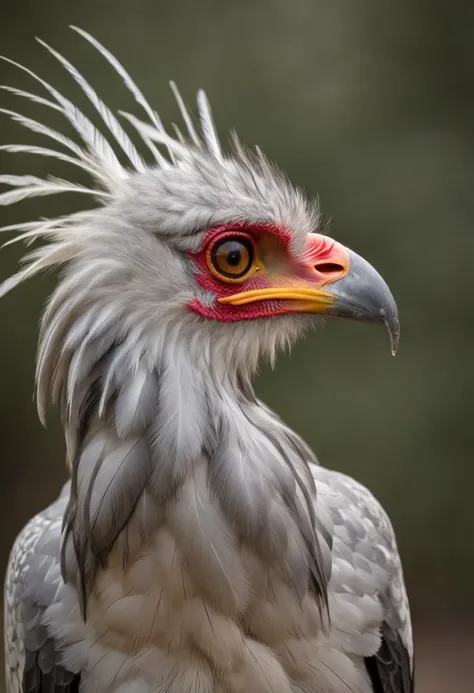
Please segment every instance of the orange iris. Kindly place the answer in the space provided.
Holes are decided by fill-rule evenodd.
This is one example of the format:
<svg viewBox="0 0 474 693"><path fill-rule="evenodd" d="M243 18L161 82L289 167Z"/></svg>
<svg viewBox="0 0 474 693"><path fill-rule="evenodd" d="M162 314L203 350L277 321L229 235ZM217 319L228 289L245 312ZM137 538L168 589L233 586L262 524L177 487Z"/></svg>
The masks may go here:
<svg viewBox="0 0 474 693"><path fill-rule="evenodd" d="M255 249L251 240L244 236L229 236L219 240L209 248L207 255L207 261L210 270L215 277L222 281L232 283L239 283L244 281L250 277L255 271L257 267Z"/></svg>

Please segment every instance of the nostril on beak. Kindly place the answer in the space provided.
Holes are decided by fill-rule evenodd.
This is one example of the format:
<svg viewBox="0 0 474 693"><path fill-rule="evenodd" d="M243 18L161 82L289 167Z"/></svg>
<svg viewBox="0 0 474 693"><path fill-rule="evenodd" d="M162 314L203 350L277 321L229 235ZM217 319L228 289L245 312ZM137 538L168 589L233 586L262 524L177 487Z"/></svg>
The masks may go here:
<svg viewBox="0 0 474 693"><path fill-rule="evenodd" d="M329 274L342 273L345 269L341 264L335 263L323 262L325 263L319 263L314 266L314 269L318 272L322 274Z"/></svg>

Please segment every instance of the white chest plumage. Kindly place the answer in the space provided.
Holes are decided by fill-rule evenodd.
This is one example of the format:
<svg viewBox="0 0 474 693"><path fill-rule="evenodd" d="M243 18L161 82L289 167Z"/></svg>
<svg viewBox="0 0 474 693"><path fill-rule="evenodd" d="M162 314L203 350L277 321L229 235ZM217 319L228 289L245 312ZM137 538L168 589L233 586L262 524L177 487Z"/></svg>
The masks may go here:
<svg viewBox="0 0 474 693"><path fill-rule="evenodd" d="M204 468L197 468L192 478L184 484L178 496L159 517L158 525L147 542L138 547L130 545L131 555L125 568L120 542L110 555L107 567L98 573L88 602L86 640L80 646L88 660L83 675L84 691L94 690L97 682L109 681L110 691L134 683L139 672L142 686L158 691L219 691L222 680L226 682L223 691L291 691L278 651L291 638L316 639L320 631L320 618L315 598L308 592L300 597L277 566L269 566L255 551L239 541L220 509L218 500L210 497ZM70 656L73 661L77 654L72 648Z"/></svg>
<svg viewBox="0 0 474 693"><path fill-rule="evenodd" d="M64 643L64 665L81 668L81 690L85 693L111 692L158 693L313 693L346 691L346 684L341 688L340 675L358 693L370 693L367 676L355 659L340 649L341 626L365 632L372 649L376 640L373 626L361 623L362 611L344 595L330 594L332 626L329 632L323 630L315 596L308 585L304 593L291 584L278 565L272 565L237 538L220 510L218 500L210 496L204 465L183 486L178 496L164 511L155 513L155 527L147 542L135 545L133 535L129 533L129 560L125 567L120 540L109 556L107 566L98 572L88 603L86 626L81 617L75 589L68 585L62 585L55 604L45 614L54 634ZM373 605L369 618L380 617L380 607ZM149 527L153 524L153 505L149 502Z"/></svg>

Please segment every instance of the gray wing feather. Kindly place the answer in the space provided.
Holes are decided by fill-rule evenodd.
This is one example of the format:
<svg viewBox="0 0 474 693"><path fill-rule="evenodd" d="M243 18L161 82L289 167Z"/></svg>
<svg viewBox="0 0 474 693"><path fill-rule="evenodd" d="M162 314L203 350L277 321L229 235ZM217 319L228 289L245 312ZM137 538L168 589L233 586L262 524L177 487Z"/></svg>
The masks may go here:
<svg viewBox="0 0 474 693"><path fill-rule="evenodd" d="M338 647L345 648L348 653L361 656L374 693L414 693L413 643L410 614L400 558L393 529L389 519L382 507L367 489L348 476L319 467L312 468L318 492L318 502L323 504L333 538L332 547L332 573L328 589L333 602L349 603L353 612L359 610L360 616L357 629L348 639L343 616L335 619L333 637ZM376 624L372 621L377 610L379 615Z"/></svg>
<svg viewBox="0 0 474 693"><path fill-rule="evenodd" d="M30 521L16 539L10 555L5 584L5 658L7 687L8 693L77 693L79 684L79 675L69 671L61 665L61 649L48 634L47 626L42 622L45 609L53 602L62 580L59 560L62 518L69 493L69 483L64 488L58 501Z"/></svg>

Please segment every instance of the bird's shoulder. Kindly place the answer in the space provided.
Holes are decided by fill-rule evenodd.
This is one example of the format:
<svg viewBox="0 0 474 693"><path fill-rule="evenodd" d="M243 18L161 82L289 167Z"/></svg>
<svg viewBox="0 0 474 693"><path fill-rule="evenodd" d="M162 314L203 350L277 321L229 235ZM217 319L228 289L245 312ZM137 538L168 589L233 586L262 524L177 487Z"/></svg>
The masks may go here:
<svg viewBox="0 0 474 693"><path fill-rule="evenodd" d="M349 651L363 657L375 693L413 693L413 645L410 613L400 557L392 524L384 508L368 489L347 475L314 465L312 471L317 490L316 512L322 532L330 543L332 563L329 591L333 620L332 637L338 640L340 647L344 640ZM349 642L345 636L348 628L354 633Z"/></svg>
<svg viewBox="0 0 474 693"><path fill-rule="evenodd" d="M62 520L69 495L67 484L56 502L30 520L16 538L11 551L6 574L4 600L5 644L7 690L11 693L72 693L78 690L78 677L61 666L61 648L50 636L44 618L45 610L52 605L62 581L60 563L60 551Z"/></svg>

